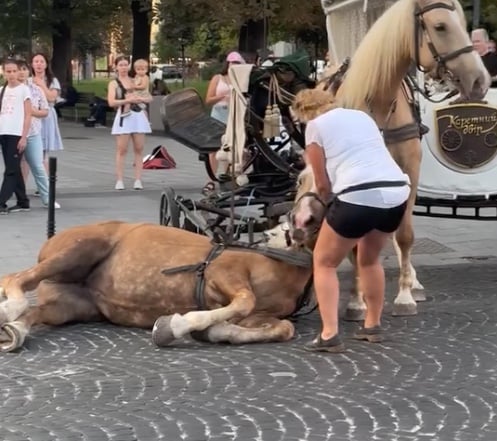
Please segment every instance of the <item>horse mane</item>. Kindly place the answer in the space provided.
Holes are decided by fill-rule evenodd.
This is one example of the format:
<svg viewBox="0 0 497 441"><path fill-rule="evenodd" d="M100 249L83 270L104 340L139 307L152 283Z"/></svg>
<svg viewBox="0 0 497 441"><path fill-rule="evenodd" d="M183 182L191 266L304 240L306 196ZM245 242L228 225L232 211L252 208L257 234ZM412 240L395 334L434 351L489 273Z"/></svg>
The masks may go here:
<svg viewBox="0 0 497 441"><path fill-rule="evenodd" d="M414 47L414 0L399 0L387 9L373 25L361 42L354 54L348 71L346 75L340 92L342 104L349 108L363 108L366 101L378 96L392 96L392 84L398 74L398 64L410 54Z"/></svg>
<svg viewBox="0 0 497 441"><path fill-rule="evenodd" d="M297 193L294 201L298 201L303 194L310 191L313 191L315 185L314 181L314 177L313 170L310 164L307 164L305 168L300 172L297 178Z"/></svg>

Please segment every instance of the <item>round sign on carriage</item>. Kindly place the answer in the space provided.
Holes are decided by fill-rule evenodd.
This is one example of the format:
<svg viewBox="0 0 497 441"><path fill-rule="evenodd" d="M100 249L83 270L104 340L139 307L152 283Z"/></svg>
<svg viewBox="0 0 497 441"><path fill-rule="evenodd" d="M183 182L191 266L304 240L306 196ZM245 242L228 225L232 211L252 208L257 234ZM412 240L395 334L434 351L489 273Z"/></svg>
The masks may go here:
<svg viewBox="0 0 497 441"><path fill-rule="evenodd" d="M490 89L484 102L451 104L451 99L437 104L422 98L420 102L422 121L431 129L422 139L423 154L420 175L419 190L420 195L453 200L462 197L470 197L481 196L484 200L497 193L497 89ZM433 96L435 102L437 97Z"/></svg>

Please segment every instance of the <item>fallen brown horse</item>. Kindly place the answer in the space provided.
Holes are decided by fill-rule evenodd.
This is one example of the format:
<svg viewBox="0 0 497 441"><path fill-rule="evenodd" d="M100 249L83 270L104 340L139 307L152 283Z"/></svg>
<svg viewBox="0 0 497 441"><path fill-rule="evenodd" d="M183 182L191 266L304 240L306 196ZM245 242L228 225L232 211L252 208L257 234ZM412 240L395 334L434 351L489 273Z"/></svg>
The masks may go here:
<svg viewBox="0 0 497 441"><path fill-rule="evenodd" d="M191 333L198 338L213 342L237 343L285 341L294 337L294 325L286 318L294 312L311 274L311 266L275 259L251 250L217 246L207 237L171 227L110 221L67 229L51 238L43 245L36 265L26 270L3 277L0 282L0 294L6 297L0 304L0 350L11 351L20 347L33 326L44 324L58 326L73 322L89 322L107 320L117 325L153 329L152 335L155 343L162 346ZM29 306L25 293L36 289L37 306Z"/></svg>

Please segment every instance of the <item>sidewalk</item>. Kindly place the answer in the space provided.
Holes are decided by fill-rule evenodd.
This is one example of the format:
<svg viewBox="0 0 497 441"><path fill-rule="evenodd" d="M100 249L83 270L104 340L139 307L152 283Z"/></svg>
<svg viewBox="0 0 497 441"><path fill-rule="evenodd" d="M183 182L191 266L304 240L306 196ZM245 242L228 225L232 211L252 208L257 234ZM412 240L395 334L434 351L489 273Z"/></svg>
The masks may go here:
<svg viewBox="0 0 497 441"><path fill-rule="evenodd" d="M61 128L65 150L57 154L58 161L57 199L63 208L56 211L56 230L60 231L70 226L111 219L158 223L160 194L165 186L173 187L177 193L196 198L207 179L203 163L199 162L196 153L174 141L157 135L147 136L145 154L149 154L156 145L164 144L177 163L177 168L172 170L145 170L143 174L144 190L140 192L132 190L133 176L132 165L133 159L131 149L128 153L125 183L129 189L118 193L114 189L114 141L109 128L86 128L79 124L61 122ZM497 259L497 222L453 220L414 217L416 239L412 259L415 267L454 265L459 263L478 262L482 260ZM18 270L34 263L40 246L46 238L46 226L47 212L37 197L31 199L32 209L30 213L17 213L0 217L0 239L2 244L0 254L1 274ZM393 250L390 246L386 251L385 267L397 268L397 261ZM34 190L31 179L27 186L30 194Z"/></svg>

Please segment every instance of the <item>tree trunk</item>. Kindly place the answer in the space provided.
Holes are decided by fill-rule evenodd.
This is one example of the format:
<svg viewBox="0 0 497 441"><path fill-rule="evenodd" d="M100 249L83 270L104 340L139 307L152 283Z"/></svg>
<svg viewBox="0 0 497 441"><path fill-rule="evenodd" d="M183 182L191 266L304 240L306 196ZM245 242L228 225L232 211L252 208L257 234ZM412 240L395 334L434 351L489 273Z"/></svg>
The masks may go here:
<svg viewBox="0 0 497 441"><path fill-rule="evenodd" d="M239 33L239 37L238 50L245 55L251 57L255 57L258 50L267 49L265 38L268 34L268 30L267 27L265 28L264 20L260 20L256 21L252 20L247 20L241 27ZM267 25L267 19L266 21L266 27Z"/></svg>
<svg viewBox="0 0 497 441"><path fill-rule="evenodd" d="M152 8L152 0L132 0L131 4L131 8L133 20L132 58L133 60L140 59L144 59L148 61L150 57L151 31L151 24L149 15L150 15Z"/></svg>
<svg viewBox="0 0 497 441"><path fill-rule="evenodd" d="M52 7L54 20L52 26L52 38L53 52L51 66L55 76L60 81L62 88L72 85L72 69L71 65L72 53L72 37L70 21L71 15L71 0L53 0Z"/></svg>

